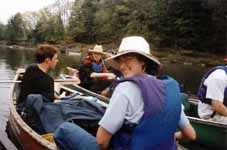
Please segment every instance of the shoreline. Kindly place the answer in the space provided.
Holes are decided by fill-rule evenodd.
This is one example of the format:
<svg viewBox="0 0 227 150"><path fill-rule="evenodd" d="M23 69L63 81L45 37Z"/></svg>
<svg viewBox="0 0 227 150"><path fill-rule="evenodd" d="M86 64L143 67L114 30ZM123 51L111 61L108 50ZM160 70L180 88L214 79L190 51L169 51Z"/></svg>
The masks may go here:
<svg viewBox="0 0 227 150"><path fill-rule="evenodd" d="M167 48L163 48L161 49L153 49L152 48L151 53L161 61L159 62L180 64L189 65L194 65L204 67L211 66L222 65L226 64L226 61L224 61L225 56L224 56L220 54L216 54L205 52L198 52L191 50L180 49L176 50ZM81 53L83 57L89 47L93 47L94 44L87 44L79 43L73 42L75 43L65 44L52 44L56 46L60 49L61 54L70 55L70 53L68 52L77 53ZM27 43L26 42L26 46L17 44L8 45L4 42L0 42L0 47L9 49L22 50L35 50L36 46L34 45L32 46ZM112 44L103 44L104 50L108 47L113 47L114 52L117 49L115 44L111 43Z"/></svg>

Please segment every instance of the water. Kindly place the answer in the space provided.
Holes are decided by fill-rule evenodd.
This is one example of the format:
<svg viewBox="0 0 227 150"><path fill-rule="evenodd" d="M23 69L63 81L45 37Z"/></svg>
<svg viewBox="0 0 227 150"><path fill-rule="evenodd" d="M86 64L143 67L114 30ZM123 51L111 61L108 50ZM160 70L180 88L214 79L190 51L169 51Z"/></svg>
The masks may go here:
<svg viewBox="0 0 227 150"><path fill-rule="evenodd" d="M0 81L9 80L13 79L17 68L20 67L24 67L33 62L33 51L20 50L6 49L0 48ZM184 88L184 91L187 91L191 93L196 93L201 78L203 73L208 69L194 65L172 64L164 64L165 68L164 67L164 72L172 76L177 79ZM0 83L0 111L1 109L0 118L0 142L4 145L5 149L14 150L16 148L8 138L5 131L6 125L7 119L8 121L9 109L10 89L11 83ZM65 72L67 66L76 67L80 60L78 56L61 56L60 61L56 68L54 72L51 72L52 75L56 77L61 73ZM0 145L0 149L2 149L1 144Z"/></svg>
<svg viewBox="0 0 227 150"><path fill-rule="evenodd" d="M8 138L6 133L5 131L6 127L6 123L8 119L9 111L9 106L10 84L0 84L0 108L1 112L0 119L0 136L1 142L4 147L5 148L1 147L1 149L8 149L12 150L17 148L11 143L11 142ZM7 79L12 78L15 73L13 70L9 69L9 67L4 60L0 57L0 72L1 76L0 80L4 80Z"/></svg>

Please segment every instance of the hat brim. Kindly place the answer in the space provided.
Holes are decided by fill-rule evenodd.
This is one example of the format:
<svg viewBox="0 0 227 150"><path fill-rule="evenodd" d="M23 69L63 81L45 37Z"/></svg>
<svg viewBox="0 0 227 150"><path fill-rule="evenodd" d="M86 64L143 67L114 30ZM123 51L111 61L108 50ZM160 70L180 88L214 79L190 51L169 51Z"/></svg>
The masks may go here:
<svg viewBox="0 0 227 150"><path fill-rule="evenodd" d="M102 56L105 58L103 59L108 58L114 55L112 53L104 52L90 51L88 51L89 54L94 53L102 55Z"/></svg>
<svg viewBox="0 0 227 150"><path fill-rule="evenodd" d="M119 70L119 65L115 60L116 58L129 53L134 53L139 54L143 56L152 61L152 63L155 63L159 68L161 65L162 64L158 61L159 60L152 55L149 55L142 52L139 52L135 50L136 51L130 50L126 51L124 51L117 54L108 58L105 60L107 64L114 68L114 69Z"/></svg>
<svg viewBox="0 0 227 150"><path fill-rule="evenodd" d="M105 52L96 51L92 50L89 50L88 53L95 53L105 55Z"/></svg>

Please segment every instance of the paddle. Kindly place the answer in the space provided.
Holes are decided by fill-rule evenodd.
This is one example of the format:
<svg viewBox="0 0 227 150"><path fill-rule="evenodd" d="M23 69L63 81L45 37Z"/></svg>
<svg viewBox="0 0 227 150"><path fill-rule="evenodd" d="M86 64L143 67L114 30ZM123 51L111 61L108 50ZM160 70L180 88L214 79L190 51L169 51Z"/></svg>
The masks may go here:
<svg viewBox="0 0 227 150"><path fill-rule="evenodd" d="M54 82L65 84L79 84L80 82L80 80L78 79L55 79ZM23 81L19 80L15 80L17 81L11 80L0 80L0 83L20 83Z"/></svg>
<svg viewBox="0 0 227 150"><path fill-rule="evenodd" d="M20 83L22 81L18 80L14 81L12 80L0 80L0 83Z"/></svg>

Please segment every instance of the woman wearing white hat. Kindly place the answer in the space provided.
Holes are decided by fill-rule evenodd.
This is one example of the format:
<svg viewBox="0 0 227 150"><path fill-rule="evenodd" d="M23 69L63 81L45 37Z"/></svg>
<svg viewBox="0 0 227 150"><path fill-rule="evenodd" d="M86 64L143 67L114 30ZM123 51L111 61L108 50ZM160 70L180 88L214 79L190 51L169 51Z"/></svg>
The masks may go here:
<svg viewBox="0 0 227 150"><path fill-rule="evenodd" d="M173 79L169 77L166 77L159 79L147 73L157 73L160 66L160 62L155 57L151 55L149 45L144 38L136 36L128 37L123 39L119 48L117 55L110 57L105 61L112 67L121 71L125 79L121 80L115 90L110 100L110 103L103 117L99 123L100 126L98 130L96 138L97 142L103 149L108 147L111 139L114 149L118 150L122 149L129 150L154 150L159 149L172 150L176 149L175 138L181 138L185 136L190 139L195 139L195 132L186 117L183 111L181 111L181 98L178 83ZM174 138L175 130L179 126L182 132L178 132Z"/></svg>
<svg viewBox="0 0 227 150"><path fill-rule="evenodd" d="M116 150L176 150L175 138L181 138L183 135L190 139L195 139L195 133L181 109L181 98L178 83L173 79L169 77L157 78L153 75L149 75L146 73L151 71L155 72L159 69L160 63L155 57L151 55L149 45L144 38L136 36L128 37L123 39L119 48L117 55L110 57L105 61L112 67L121 71L125 79L119 81L117 86L112 96L108 107L103 117L99 123L100 126L97 132L96 137L97 146L94 141L96 140L90 136L83 134L84 140L89 141L90 148L95 150L99 149L103 150L108 148ZM175 130L179 126L182 133L175 134ZM74 139L78 139L79 134L70 137ZM76 145L79 143L75 141L67 145ZM75 129L74 132L78 131L78 127L70 127ZM59 131L64 130L64 124ZM72 133L71 131L67 131L68 133Z"/></svg>
<svg viewBox="0 0 227 150"><path fill-rule="evenodd" d="M115 75L112 73L108 72L108 71L104 63L103 58L105 54L107 53L103 52L103 49L101 45L95 45L95 47L94 48L89 50L88 52L90 55L90 56L84 59L81 66L79 68L79 77L81 81L81 83L80 85L85 88L93 91L98 93L105 89L108 85L110 85L112 81L111 80L115 79Z"/></svg>

